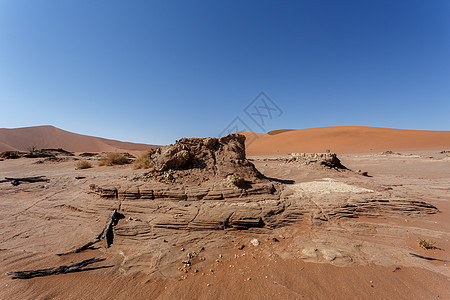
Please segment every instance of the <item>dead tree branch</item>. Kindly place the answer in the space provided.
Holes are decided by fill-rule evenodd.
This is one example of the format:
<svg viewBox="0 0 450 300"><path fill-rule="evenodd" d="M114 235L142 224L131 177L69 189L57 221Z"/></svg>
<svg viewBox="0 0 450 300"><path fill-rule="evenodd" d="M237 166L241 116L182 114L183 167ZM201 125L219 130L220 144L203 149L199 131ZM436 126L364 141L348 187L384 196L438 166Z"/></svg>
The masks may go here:
<svg viewBox="0 0 450 300"><path fill-rule="evenodd" d="M84 260L80 262L69 265L64 265L57 267L43 269L24 271L15 271L7 272L6 275L14 275L13 279L17 278L22 279L29 279L29 278L46 276L55 275L83 271L82 267L83 268L91 264L105 260L104 258L89 258L91 259Z"/></svg>
<svg viewBox="0 0 450 300"><path fill-rule="evenodd" d="M73 253L78 253L83 251L89 248L93 245L102 240L106 237L107 245L108 249L113 242L114 236L113 231L113 227L117 224L120 219L124 218L123 214L119 213L116 209L114 209L111 214L106 225L101 233L92 241L74 250L70 251L66 253L56 254L59 256L61 256Z"/></svg>
<svg viewBox="0 0 450 300"><path fill-rule="evenodd" d="M423 259L428 260L435 261L450 262L450 260L447 260L435 258L429 257L424 256L413 253L409 253L410 255Z"/></svg>
<svg viewBox="0 0 450 300"><path fill-rule="evenodd" d="M3 182L7 182L7 181L11 182L12 185L16 186L20 184L22 182L27 182L31 183L36 182L48 182L49 180L50 179L42 178L46 176L38 176L34 177L29 177L17 178L5 177L5 180L0 181Z"/></svg>

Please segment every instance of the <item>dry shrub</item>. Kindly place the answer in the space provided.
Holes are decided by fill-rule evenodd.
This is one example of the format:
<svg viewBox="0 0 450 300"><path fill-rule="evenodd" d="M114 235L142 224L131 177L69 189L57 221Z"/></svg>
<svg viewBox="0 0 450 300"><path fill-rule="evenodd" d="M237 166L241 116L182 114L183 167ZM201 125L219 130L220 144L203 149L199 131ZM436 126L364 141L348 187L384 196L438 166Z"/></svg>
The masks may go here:
<svg viewBox="0 0 450 300"><path fill-rule="evenodd" d="M112 153L107 153L102 156L99 160L98 165L100 166L104 166L121 165L129 163L131 161L124 154L120 153L110 152Z"/></svg>
<svg viewBox="0 0 450 300"><path fill-rule="evenodd" d="M441 248L436 247L434 242L423 240L425 239L420 239L418 244L419 244L420 247L426 250L441 250Z"/></svg>
<svg viewBox="0 0 450 300"><path fill-rule="evenodd" d="M151 159L151 154L155 151L147 151L143 153L134 161L133 168L136 169L148 169L153 167L153 163Z"/></svg>
<svg viewBox="0 0 450 300"><path fill-rule="evenodd" d="M79 160L81 161L77 161L76 165L76 169L87 169L92 167L92 165L89 161L83 160Z"/></svg>

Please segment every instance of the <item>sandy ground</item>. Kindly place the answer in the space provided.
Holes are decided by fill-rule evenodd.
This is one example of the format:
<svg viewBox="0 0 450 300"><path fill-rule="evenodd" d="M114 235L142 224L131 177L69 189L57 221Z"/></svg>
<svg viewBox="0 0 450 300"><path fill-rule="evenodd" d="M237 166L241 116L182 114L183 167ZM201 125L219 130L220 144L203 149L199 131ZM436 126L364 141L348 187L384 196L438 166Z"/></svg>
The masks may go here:
<svg viewBox="0 0 450 300"><path fill-rule="evenodd" d="M44 175L51 180L47 183L24 183L15 187L8 183L0 183L0 272L46 268L77 262L94 256L107 259L81 272L22 280L0 275L0 299L292 299L306 298L361 299L384 299L388 298L409 299L450 299L450 262L426 260L414 257L410 253L446 260L450 260L450 160L448 154L439 154L440 149L388 155L372 154L344 154L339 156L343 164L354 171L367 171L372 177L364 177L355 172L341 172L302 167L263 157L253 157L256 167L265 175L286 182L285 189L289 197L311 201L323 211L335 201L350 197L369 197L381 191L394 197L424 201L435 205L441 212L432 215L400 211L395 214L381 214L377 217L344 218L320 220L312 218L305 218L288 226L274 229L254 230L197 231L161 230L156 233L144 230L148 226L129 213L114 229L117 233L111 248L106 248L103 242L93 249L61 257L55 254L68 251L89 241L103 229L113 205L90 192L89 183L106 184L117 179L126 180L144 171L124 167L96 167L85 170L75 170L74 162L33 164L37 159L24 159L0 161L0 178ZM423 250L418 245L419 238L433 241L442 250ZM187 273L180 271L187 253L198 253ZM256 247L251 242L255 237L260 243ZM142 228L134 233L128 228ZM78 175L86 178L75 179Z"/></svg>

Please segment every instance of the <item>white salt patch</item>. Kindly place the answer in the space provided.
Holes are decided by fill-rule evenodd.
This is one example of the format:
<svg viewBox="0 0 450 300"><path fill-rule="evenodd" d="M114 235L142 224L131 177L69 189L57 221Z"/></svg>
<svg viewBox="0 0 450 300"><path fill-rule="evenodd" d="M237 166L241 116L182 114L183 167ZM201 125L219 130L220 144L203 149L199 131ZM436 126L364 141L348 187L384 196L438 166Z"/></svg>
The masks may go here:
<svg viewBox="0 0 450 300"><path fill-rule="evenodd" d="M305 183L294 184L292 187L295 191L300 192L315 193L320 194L343 193L370 193L375 191L368 189L350 185L337 181L332 180L334 179L328 178L324 178L320 181L304 182Z"/></svg>

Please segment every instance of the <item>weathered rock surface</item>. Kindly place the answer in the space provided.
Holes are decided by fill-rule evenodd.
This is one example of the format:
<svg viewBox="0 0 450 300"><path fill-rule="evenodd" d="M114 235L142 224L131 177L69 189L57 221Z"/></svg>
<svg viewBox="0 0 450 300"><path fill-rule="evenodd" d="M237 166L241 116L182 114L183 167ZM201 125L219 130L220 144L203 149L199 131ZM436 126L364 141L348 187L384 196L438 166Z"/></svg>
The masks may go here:
<svg viewBox="0 0 450 300"><path fill-rule="evenodd" d="M288 162L293 162L300 163L306 165L310 165L323 166L331 168L342 169L346 169L346 167L342 165L336 154L337 153L291 153L291 159L288 160Z"/></svg>
<svg viewBox="0 0 450 300"><path fill-rule="evenodd" d="M54 158L58 156L74 156L74 153L65 150L60 148L56 149L47 149L33 150L29 152L14 151L10 151L0 152L0 156L1 158L10 159L15 159L23 157L32 158Z"/></svg>
<svg viewBox="0 0 450 300"><path fill-rule="evenodd" d="M245 189L231 188L221 185L199 186L175 186L159 183L140 183L136 185L129 184L122 186L108 186L96 188L95 192L102 198L119 201L122 212L126 215L131 214L147 223L154 228L162 228L184 230L212 230L262 228L274 228L294 223L306 218L327 221L332 219L365 217L375 217L388 214L433 214L439 212L436 207L426 202L395 198L389 198L388 194L378 193L374 194L354 195L343 194L339 196L316 195L314 200L297 193L285 192L281 184L261 183Z"/></svg>
<svg viewBox="0 0 450 300"><path fill-rule="evenodd" d="M154 167L152 171L146 174L145 178L150 179L156 179L163 182L182 183L202 182L213 178L224 179L229 175L239 177L246 181L253 181L263 177L251 162L246 159L245 154L245 136L238 134L231 134L221 138L183 138L172 145L151 150L149 153L150 158Z"/></svg>
<svg viewBox="0 0 450 300"><path fill-rule="evenodd" d="M133 179L101 187L91 186L92 191L104 199L117 202L122 212L140 220L152 228L179 230L241 230L263 228L274 228L294 223L303 219L327 221L333 219L401 213L408 214L424 213L429 214L437 212L437 208L428 203L391 197L389 193L376 193L372 190L346 184L331 179L297 184L287 184L280 180L265 178L245 156L245 137L238 134L232 134L222 138L203 138L183 139L170 146L156 149L149 154L155 168L150 172ZM345 168L334 153L293 153L290 161L322 168ZM140 227L132 232L147 232L140 222Z"/></svg>

